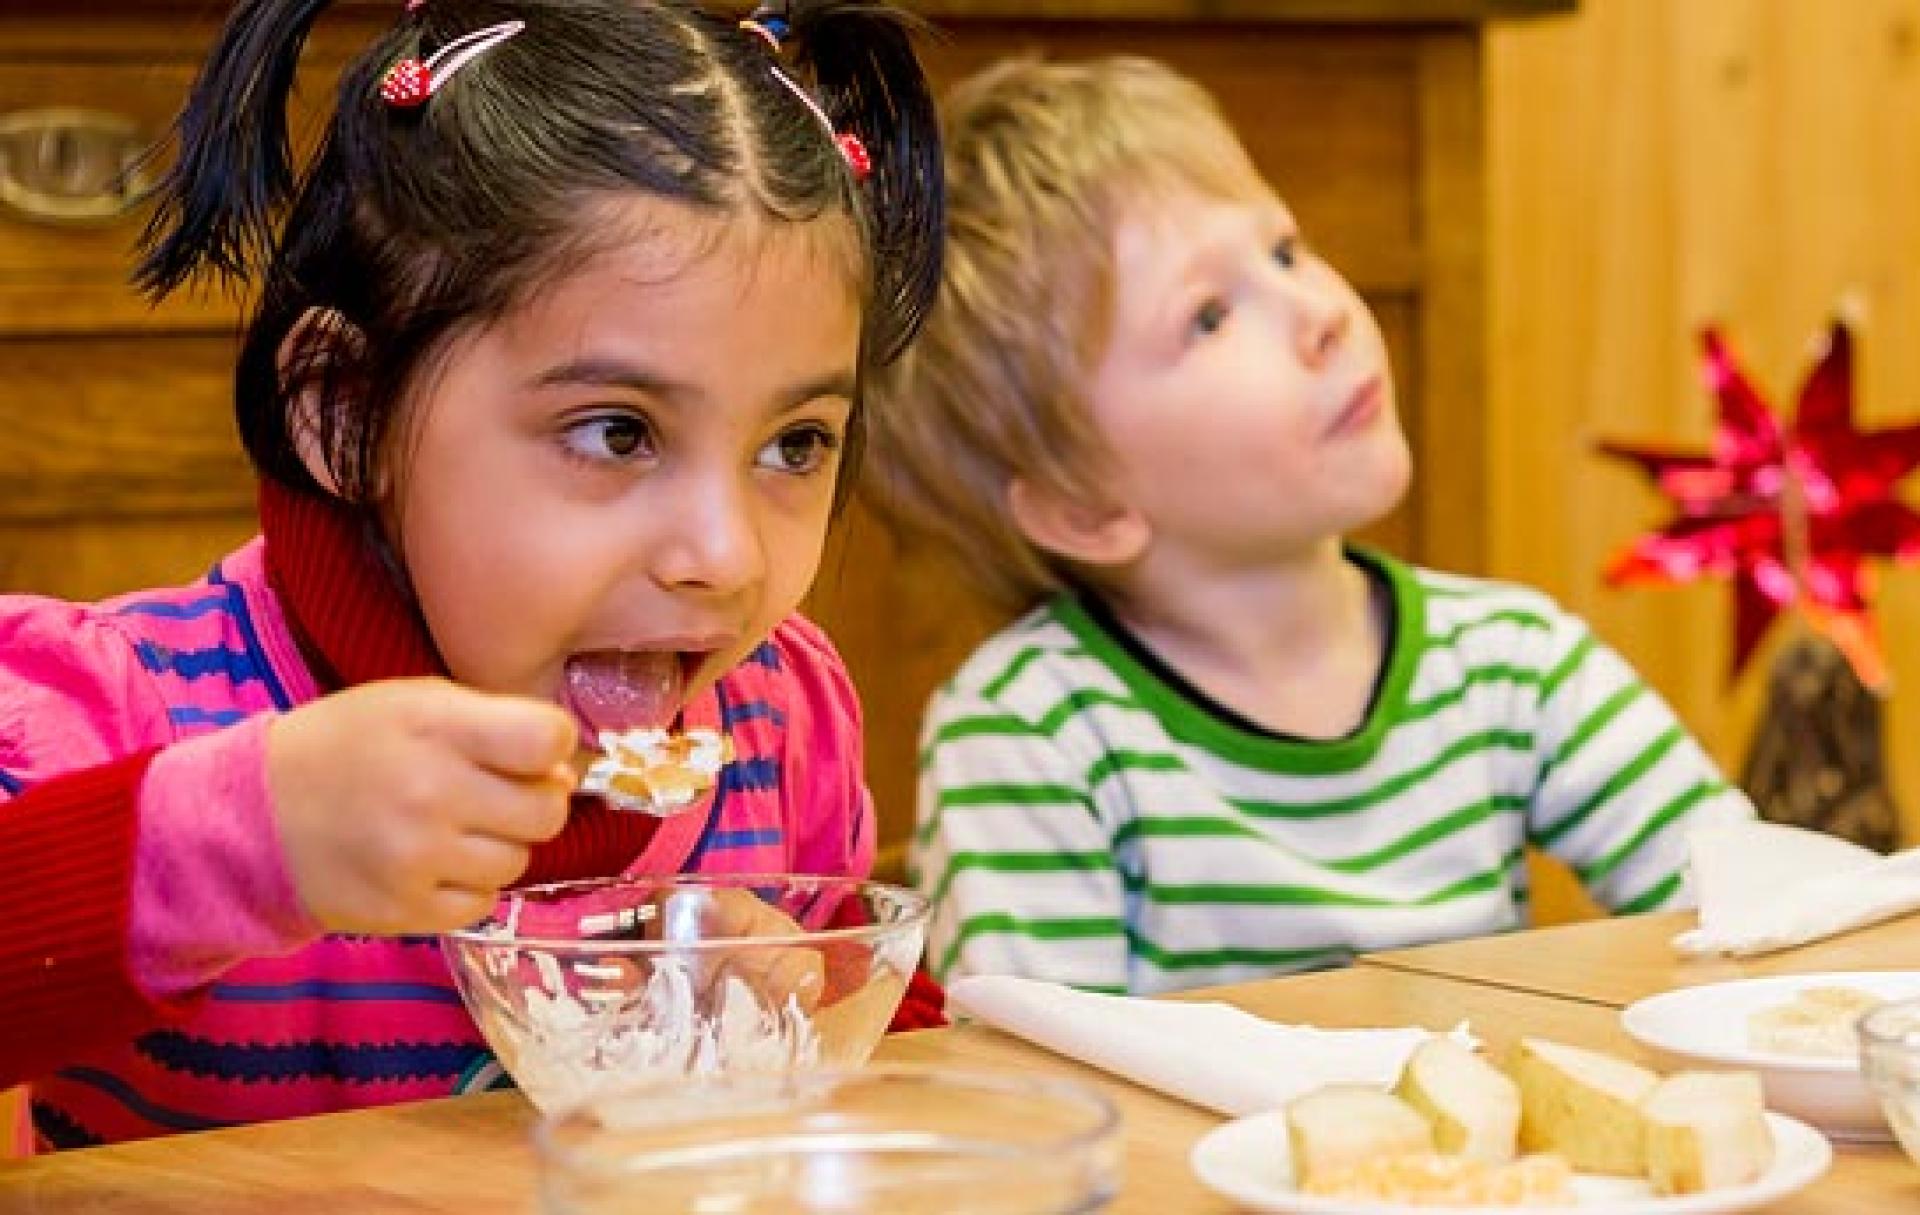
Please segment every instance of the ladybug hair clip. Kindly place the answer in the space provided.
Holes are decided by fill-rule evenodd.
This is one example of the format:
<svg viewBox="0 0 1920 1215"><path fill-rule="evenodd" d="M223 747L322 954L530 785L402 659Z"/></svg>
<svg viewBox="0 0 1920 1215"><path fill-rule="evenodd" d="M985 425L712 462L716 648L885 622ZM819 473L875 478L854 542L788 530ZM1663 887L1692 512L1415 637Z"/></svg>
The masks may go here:
<svg viewBox="0 0 1920 1215"><path fill-rule="evenodd" d="M380 97L389 106L399 109L414 109L422 106L463 67L482 54L522 32L526 22L513 20L480 29L452 40L424 60L414 56L405 57L393 63L383 77L380 86ZM420 0L414 0L408 11L414 11Z"/></svg>

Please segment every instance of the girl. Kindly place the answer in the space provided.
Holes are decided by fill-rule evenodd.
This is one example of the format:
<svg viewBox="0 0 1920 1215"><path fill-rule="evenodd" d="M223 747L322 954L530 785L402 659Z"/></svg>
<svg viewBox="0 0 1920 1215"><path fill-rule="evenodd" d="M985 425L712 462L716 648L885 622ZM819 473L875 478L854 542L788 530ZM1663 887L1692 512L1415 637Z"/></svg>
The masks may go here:
<svg viewBox="0 0 1920 1215"><path fill-rule="evenodd" d="M673 0L419 0L346 70L320 150L296 181L288 162L285 107L299 51L325 0L245 0L236 6L189 98L138 278L157 297L209 269L259 288L236 374L239 429L261 476L262 535L194 585L92 605L0 598L0 987L8 1006L0 1084L30 1079L40 1142L61 1147L458 1092L493 1070L430 934L477 919L504 885L630 870L865 872L874 847L853 692L826 638L793 613L807 590L861 434L861 378L906 345L937 281L941 191L933 110L901 16L871 4L803 3L738 24ZM737 758L692 812L661 820L570 798L581 736L674 721L728 732Z"/></svg>

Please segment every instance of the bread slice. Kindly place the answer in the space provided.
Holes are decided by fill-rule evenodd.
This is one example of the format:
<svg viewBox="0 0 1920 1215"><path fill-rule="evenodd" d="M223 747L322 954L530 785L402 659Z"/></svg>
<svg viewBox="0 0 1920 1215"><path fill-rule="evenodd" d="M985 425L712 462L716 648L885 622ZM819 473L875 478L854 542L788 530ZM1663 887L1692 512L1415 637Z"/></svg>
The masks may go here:
<svg viewBox="0 0 1920 1215"><path fill-rule="evenodd" d="M1558 1152L1578 1171L1635 1177L1644 1176L1646 1159L1644 1118L1639 1105L1659 1079L1653 1072L1618 1057L1540 1039L1521 1039L1512 1071L1521 1093L1520 1143L1522 1150Z"/></svg>
<svg viewBox="0 0 1920 1215"><path fill-rule="evenodd" d="M1437 1149L1498 1165L1514 1159L1520 1120L1520 1095L1515 1083L1479 1055L1450 1037L1429 1038L1410 1057L1395 1093L1424 1116L1432 1128Z"/></svg>
<svg viewBox="0 0 1920 1215"><path fill-rule="evenodd" d="M1762 1087L1757 1074L1741 1072L1681 1072L1660 1081L1641 1102L1646 1124L1647 1177L1657 1195L1693 1194L1752 1181L1766 1172L1773 1160L1773 1139L1765 1120Z"/></svg>
<svg viewBox="0 0 1920 1215"><path fill-rule="evenodd" d="M1294 1185L1305 1188L1319 1178L1337 1175L1372 1158L1433 1151L1433 1134L1426 1120L1407 1103L1389 1093L1363 1084L1327 1085L1289 1103L1285 1111Z"/></svg>
<svg viewBox="0 0 1920 1215"><path fill-rule="evenodd" d="M1409 1155L1375 1157L1349 1169L1319 1175L1300 1192L1348 1201L1395 1203L1416 1206L1488 1207L1569 1206L1576 1202L1572 1188L1573 1174L1565 1159L1544 1153L1497 1165L1459 1155L1420 1153Z"/></svg>
<svg viewBox="0 0 1920 1215"><path fill-rule="evenodd" d="M1877 995L1842 986L1815 986L1802 989L1791 1002L1759 1009L1748 1017L1748 1039L1752 1049L1814 1057L1857 1058L1859 1053L1856 1024L1863 1015L1883 1002Z"/></svg>

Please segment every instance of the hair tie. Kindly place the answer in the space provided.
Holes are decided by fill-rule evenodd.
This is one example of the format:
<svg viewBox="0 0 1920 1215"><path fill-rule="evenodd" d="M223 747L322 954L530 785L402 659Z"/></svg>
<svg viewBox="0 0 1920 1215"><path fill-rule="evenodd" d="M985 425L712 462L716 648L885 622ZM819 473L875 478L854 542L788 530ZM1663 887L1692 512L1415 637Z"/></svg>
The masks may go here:
<svg viewBox="0 0 1920 1215"><path fill-rule="evenodd" d="M382 78L379 96L390 106L401 109L413 109L421 106L462 68L481 55L522 32L525 27L525 21L511 20L471 32L449 42L424 60L412 55L396 61Z"/></svg>
<svg viewBox="0 0 1920 1215"><path fill-rule="evenodd" d="M855 133L838 131L822 107L776 61L769 66L775 78L812 113L842 156L857 181L864 182L871 173L871 159L862 140ZM789 28L784 18L761 9L753 16L738 23L740 28L764 41L777 57L782 52L784 38Z"/></svg>
<svg viewBox="0 0 1920 1215"><path fill-rule="evenodd" d="M761 38L776 56L782 53L784 41L788 31L787 23L781 18L769 15L764 17L752 17L739 22L740 28Z"/></svg>

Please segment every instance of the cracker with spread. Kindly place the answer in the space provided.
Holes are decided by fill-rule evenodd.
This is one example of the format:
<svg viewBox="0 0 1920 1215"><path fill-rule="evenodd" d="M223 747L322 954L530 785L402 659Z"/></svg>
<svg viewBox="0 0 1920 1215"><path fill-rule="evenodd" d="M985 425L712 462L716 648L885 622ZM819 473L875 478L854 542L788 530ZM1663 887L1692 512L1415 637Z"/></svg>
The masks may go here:
<svg viewBox="0 0 1920 1215"><path fill-rule="evenodd" d="M732 739L712 729L696 728L676 735L660 728L644 728L623 732L604 731L598 736L602 754L591 765L581 783L581 791L601 796L618 808L665 817L685 810L701 798L714 784L719 772L733 757Z"/></svg>

